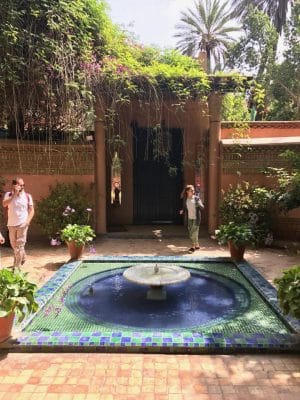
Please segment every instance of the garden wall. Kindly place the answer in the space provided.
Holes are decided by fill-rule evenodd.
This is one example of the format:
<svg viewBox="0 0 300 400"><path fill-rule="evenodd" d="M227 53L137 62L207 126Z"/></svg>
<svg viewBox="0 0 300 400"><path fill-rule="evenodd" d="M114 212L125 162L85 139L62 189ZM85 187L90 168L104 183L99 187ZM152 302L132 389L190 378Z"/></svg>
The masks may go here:
<svg viewBox="0 0 300 400"><path fill-rule="evenodd" d="M228 122L222 122L221 139L230 139L240 135L240 127L244 126L242 135L246 137L248 136L252 138L264 138L287 137L300 137L300 121L254 121L256 122L242 123L240 126L240 123Z"/></svg>
<svg viewBox="0 0 300 400"><path fill-rule="evenodd" d="M5 190L10 190L10 183L12 178L19 174L26 182L26 190L32 194L35 201L45 197L49 192L49 186L59 182L76 182L84 185L89 191L92 199L94 191L94 145L80 144L73 145L59 144L45 144L29 142L18 142L14 140L4 139L0 141L0 175L6 179L7 183ZM249 124L248 137L240 139L231 139L235 128L229 123L223 123L222 127L220 147L220 198L222 190L226 190L230 184L246 181L256 184L270 186L275 185L273 181L262 173L263 169L268 166L285 167L287 163L278 155L288 149L300 152L300 122L256 122ZM207 127L205 117L199 114L199 108L188 113L194 118L187 118L185 123L183 115L178 120L171 121L170 126L181 126L185 133L185 160L193 160L200 155L205 161L207 148L203 140ZM124 170L123 183L128 192L122 205L119 210L108 210L108 222L130 223L132 219L132 156L123 156L124 162ZM281 215L275 223L276 237L294 240L300 240L300 209L296 209L286 215ZM192 182L195 178L191 167L186 162L184 178L186 182ZM128 130L128 138L132 133L129 119L124 116L124 128ZM143 116L136 112L135 118L141 125L146 124ZM205 193L209 184L205 174L202 187ZM33 224L30 235L37 235L40 230Z"/></svg>
<svg viewBox="0 0 300 400"><path fill-rule="evenodd" d="M21 176L24 180L26 187L26 191L32 194L34 201L37 201L47 196L49 192L49 187L53 186L57 183L69 183L76 182L88 189L92 199L93 194L94 176L94 150L92 145L73 145L29 143L18 143L14 140L0 140L0 174L6 181L5 191L9 191L11 187L11 180L17 176ZM31 237L39 234L39 228L33 223L30 232Z"/></svg>
<svg viewBox="0 0 300 400"><path fill-rule="evenodd" d="M271 187L276 183L272 179L267 177L263 172L265 168L270 166L278 168L287 167L287 162L279 155L286 150L292 150L296 152L300 152L300 121L293 122L258 122L250 123L246 138L235 138L235 131L232 123L222 123L221 144L220 183L220 191L227 189L231 183L233 185L246 181L254 184ZM276 238L300 241L300 207L284 215L279 215L274 223L274 231Z"/></svg>

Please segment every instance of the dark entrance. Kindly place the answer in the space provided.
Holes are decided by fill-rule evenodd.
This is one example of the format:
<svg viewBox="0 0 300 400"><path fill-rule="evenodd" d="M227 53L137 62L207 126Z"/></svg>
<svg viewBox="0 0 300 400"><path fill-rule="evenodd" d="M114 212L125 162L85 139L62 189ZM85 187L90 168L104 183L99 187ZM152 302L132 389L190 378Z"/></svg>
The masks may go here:
<svg viewBox="0 0 300 400"><path fill-rule="evenodd" d="M134 164L134 223L138 224L173 223L180 223L181 219L179 215L179 211L181 207L180 193L181 193L183 181L182 177L183 141L183 133L181 129L142 128L135 125L133 126Z"/></svg>

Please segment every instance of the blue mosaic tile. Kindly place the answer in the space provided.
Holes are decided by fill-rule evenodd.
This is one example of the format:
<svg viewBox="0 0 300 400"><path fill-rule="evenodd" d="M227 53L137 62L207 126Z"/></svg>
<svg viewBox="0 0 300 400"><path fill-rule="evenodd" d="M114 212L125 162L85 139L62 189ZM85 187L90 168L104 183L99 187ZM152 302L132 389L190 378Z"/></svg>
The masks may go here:
<svg viewBox="0 0 300 400"><path fill-rule="evenodd" d="M221 333L213 333L209 335L204 335L198 332L168 332L167 337L164 332L139 332L131 331L130 335L126 332L113 331L109 334L101 332L61 332L57 331L51 332L35 332L25 333L19 338L17 348L30 351L37 350L42 351L46 348L57 349L66 347L75 349L88 347L94 350L108 351L113 348L117 350L119 348L138 351L163 351L212 352L235 352L239 350L272 350L276 351L299 350L299 340L295 334L280 334L266 335L259 333L250 335L233 333L225 336ZM277 302L276 289L269 284L251 265L245 262L235 264L240 272L253 284L256 289L267 301L286 324L292 327L295 331L300 330L300 321L283 317ZM218 263L231 262L230 258L203 258L170 256L166 257L114 256L107 257L93 257L89 262L131 262L135 261L160 262L168 261L193 262L213 262ZM39 290L37 300L42 308L59 288L79 266L82 262L74 262L65 265ZM22 329L26 326L33 316L22 323Z"/></svg>

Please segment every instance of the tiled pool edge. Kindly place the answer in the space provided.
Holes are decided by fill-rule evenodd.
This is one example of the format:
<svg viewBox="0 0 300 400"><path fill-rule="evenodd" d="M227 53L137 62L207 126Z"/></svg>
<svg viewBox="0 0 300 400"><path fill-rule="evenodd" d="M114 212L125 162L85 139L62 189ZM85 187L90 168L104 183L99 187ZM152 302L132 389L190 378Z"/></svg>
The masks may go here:
<svg viewBox="0 0 300 400"><path fill-rule="evenodd" d="M122 352L167 353L187 353L191 354L202 353L223 353L254 352L273 352L300 351L299 335L293 334L278 334L270 335L256 334L252 335L234 334L230 336L217 333L209 335L205 335L195 332L184 333L180 332L158 332L144 333L132 331L130 336L128 332L115 331L110 334L99 332L42 332L22 333L15 342L7 343L4 348L9 347L11 351L25 352L44 351L64 352L69 351L77 351ZM235 264L242 274L248 279L286 323L296 331L300 332L300 322L291 318L285 318L278 307L275 288L246 261ZM170 261L185 262L233 262L230 258L224 257L220 258L198 257L158 256L108 256L88 258L83 261L96 262L109 262L152 261L166 262ZM78 267L81 262L66 263L37 293L37 300L42 308L58 289ZM33 316L22 323L22 330L30 322Z"/></svg>
<svg viewBox="0 0 300 400"><path fill-rule="evenodd" d="M300 320L291 317L283 314L279 306L277 299L277 292L275 288L249 263L245 261L235 264L243 275L245 276L268 303L282 320L292 328L296 332L300 333Z"/></svg>

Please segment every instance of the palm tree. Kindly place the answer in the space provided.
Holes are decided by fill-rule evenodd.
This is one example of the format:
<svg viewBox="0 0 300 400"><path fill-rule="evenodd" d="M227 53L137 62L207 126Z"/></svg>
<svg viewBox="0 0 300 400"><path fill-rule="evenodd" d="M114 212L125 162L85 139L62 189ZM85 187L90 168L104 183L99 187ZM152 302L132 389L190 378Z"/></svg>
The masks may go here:
<svg viewBox="0 0 300 400"><path fill-rule="evenodd" d="M294 0L241 0L235 8L237 16L242 17L247 13L248 6L251 5L258 8L258 9L263 11L271 18L272 22L276 29L279 34L281 34L284 24L285 26L289 2L290 4Z"/></svg>
<svg viewBox="0 0 300 400"><path fill-rule="evenodd" d="M194 2L195 10L189 8L185 11L181 12L180 22L175 28L179 30L174 36L180 39L177 43L177 49L186 55L195 56L201 51L205 51L207 56L208 72L211 72L211 62L213 57L215 65L220 65L228 46L233 39L228 35L240 29L229 24L233 22L234 16L232 11L227 11L224 4L217 0L199 0Z"/></svg>

